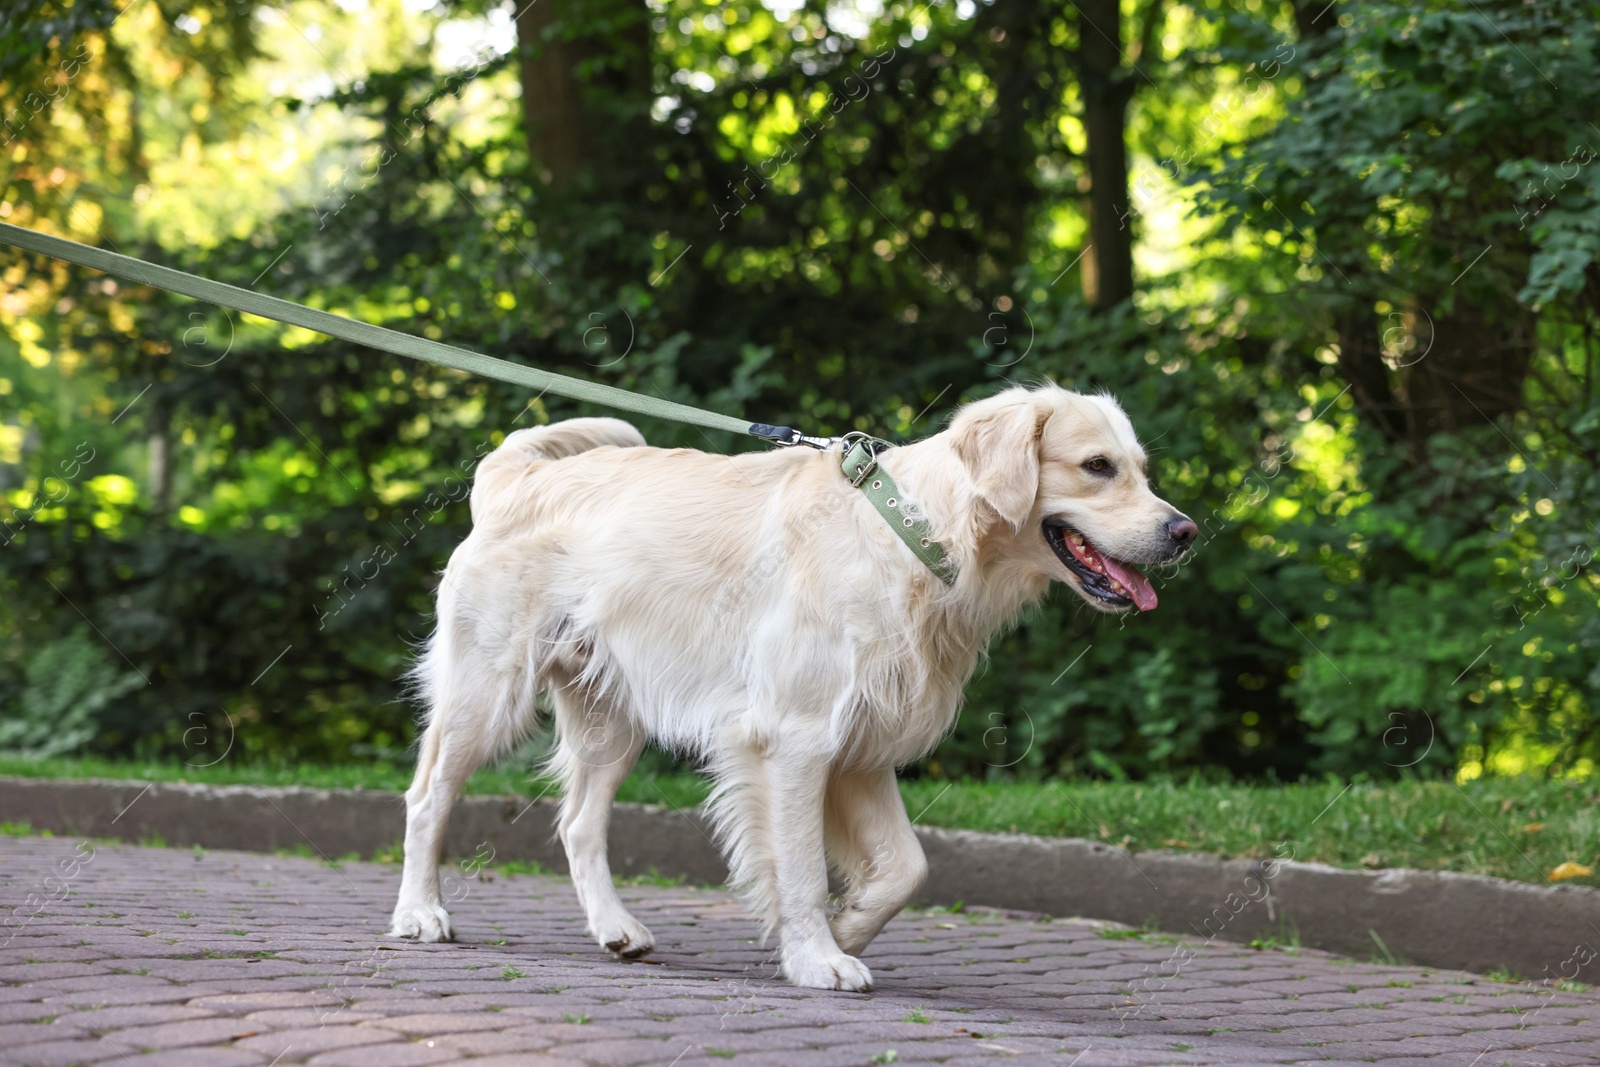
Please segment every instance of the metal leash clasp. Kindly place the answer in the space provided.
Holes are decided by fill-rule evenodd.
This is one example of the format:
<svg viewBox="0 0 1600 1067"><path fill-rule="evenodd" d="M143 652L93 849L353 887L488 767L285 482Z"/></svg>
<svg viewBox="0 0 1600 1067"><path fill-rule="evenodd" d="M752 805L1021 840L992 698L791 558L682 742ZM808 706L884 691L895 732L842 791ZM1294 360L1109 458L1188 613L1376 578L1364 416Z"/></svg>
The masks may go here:
<svg viewBox="0 0 1600 1067"><path fill-rule="evenodd" d="M827 450L840 441L838 437L824 438L808 436L791 427L766 424L753 424L749 431L753 435L768 440L781 447L791 447L804 445L821 450Z"/></svg>

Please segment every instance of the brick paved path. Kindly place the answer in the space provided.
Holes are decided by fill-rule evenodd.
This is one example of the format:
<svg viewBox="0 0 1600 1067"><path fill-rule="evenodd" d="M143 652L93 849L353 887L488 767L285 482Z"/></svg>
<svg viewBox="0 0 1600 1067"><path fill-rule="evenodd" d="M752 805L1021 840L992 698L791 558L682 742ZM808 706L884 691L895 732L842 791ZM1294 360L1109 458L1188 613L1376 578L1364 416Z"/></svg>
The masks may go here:
<svg viewBox="0 0 1600 1067"><path fill-rule="evenodd" d="M382 937L399 868L230 852L199 852L0 836L0 1059L0 1061L0 1063L143 1065L315 1064L387 1067L458 1062L529 1067L740 1064L798 1067L892 1063L1103 1065L1208 1064L1428 1064L1432 1067L1600 1063L1600 994L1503 983L1463 974L1361 964L1318 953L1260 952L1221 942L1187 948L1170 940L1121 936L1094 923L916 912L897 919L866 954L879 986L869 996L795 990L775 980L769 954L752 941L754 929L724 893L684 887L633 887L622 893L659 941L653 963L612 963L587 939L566 879L481 872L447 882L461 943L421 946Z"/></svg>

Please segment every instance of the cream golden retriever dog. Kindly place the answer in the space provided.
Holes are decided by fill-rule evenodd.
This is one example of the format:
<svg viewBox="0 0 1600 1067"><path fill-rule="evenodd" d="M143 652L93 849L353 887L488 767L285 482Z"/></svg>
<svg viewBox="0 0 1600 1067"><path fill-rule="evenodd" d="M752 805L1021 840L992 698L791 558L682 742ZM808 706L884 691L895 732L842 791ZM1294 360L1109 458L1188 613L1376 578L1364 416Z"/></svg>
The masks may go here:
<svg viewBox="0 0 1600 1067"><path fill-rule="evenodd" d="M1158 597L1136 567L1176 560L1196 537L1195 524L1149 490L1144 452L1117 402L1049 386L1009 389L959 410L944 433L881 453L880 463L949 553L958 575L948 586L914 555L840 469L840 451L800 447L731 456L649 448L635 428L615 419L578 419L514 433L479 466L471 499L473 530L449 561L438 592L438 628L415 671L429 710L407 806L404 871L391 933L433 942L453 936L437 880L441 834L460 786L476 768L516 744L535 727L537 697L549 694L557 739L551 767L565 788L558 827L590 933L619 959L649 953L654 938L618 898L607 861L611 801L647 740L699 759L716 784L709 807L736 886L776 938L783 973L797 986L865 991L872 976L857 956L921 886L927 867L896 787L896 768L926 754L954 724L965 684L994 633L1059 580L1100 611L1151 610ZM844 889L830 908L829 867Z"/></svg>

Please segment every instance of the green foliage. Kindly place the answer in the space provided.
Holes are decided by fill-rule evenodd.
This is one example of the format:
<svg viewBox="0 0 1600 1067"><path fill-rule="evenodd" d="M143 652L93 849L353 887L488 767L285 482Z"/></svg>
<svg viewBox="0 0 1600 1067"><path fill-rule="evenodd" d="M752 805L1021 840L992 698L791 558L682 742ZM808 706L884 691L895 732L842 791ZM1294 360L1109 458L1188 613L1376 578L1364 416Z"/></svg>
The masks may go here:
<svg viewBox="0 0 1600 1067"><path fill-rule="evenodd" d="M1286 310L1308 323L1305 364L1339 368L1359 421L1346 430L1358 446L1361 507L1340 511L1318 558L1317 590L1298 581L1272 593L1301 632L1277 636L1308 651L1286 691L1319 750L1315 769L1391 773L1393 767L1519 770L1592 766L1596 582L1591 571L1600 418L1591 418L1600 356L1593 329L1600 279L1583 257L1600 212L1589 164L1600 136L1592 127L1600 52L1592 4L1374 4L1349 9L1337 29L1306 43L1305 90L1279 125L1219 157L1200 198L1224 238L1255 230L1287 254L1252 265Z"/></svg>
<svg viewBox="0 0 1600 1067"><path fill-rule="evenodd" d="M63 756L80 750L102 731L101 713L109 704L145 682L137 673L123 669L113 653L82 626L45 645L29 662L24 673L24 683L13 713L0 720L0 752L38 758Z"/></svg>
<svg viewBox="0 0 1600 1067"><path fill-rule="evenodd" d="M811 7L784 17L750 0L655 13L612 0L564 4L542 39L588 48L593 166L567 185L552 181L526 140L514 51L450 71L415 40L483 13L483 4L440 5L376 47L365 23L327 6L317 50L239 4L194 5L180 32L158 4L109 24L110 8L86 2L1 20L0 100L11 101L88 39L96 57L63 98L23 127L1 180L10 216L215 277L542 367L820 433L927 434L960 401L1038 376L1118 394L1151 447L1156 487L1202 525L1197 551L1156 580L1162 607L1138 619L1104 619L1060 591L996 643L952 737L910 777L937 790L946 778L1150 777L1192 771L1249 778L1592 770L1600 743L1600 589L1590 568L1600 487L1600 391L1595 390L1600 174L1594 5L1363 3L1305 39L1287 15L1206 3L1160 19L1127 126L1136 168L1133 226L1152 253L1136 303L1093 315L1080 295L1085 155L1076 9L1032 2L889 9L857 38ZM0 628L0 694L9 731L40 660L88 617L109 670L133 665L151 685L82 684L69 738L102 756L401 764L416 727L397 683L411 645L426 633L435 576L469 526L465 494L476 458L516 427L592 411L15 257L0 262L15 295L0 303ZM731 451L755 444L645 421L651 443ZM261 129L303 153L287 177L267 164ZM172 168L197 157L199 172L193 206ZM308 90L330 61L343 71L330 92Z"/></svg>

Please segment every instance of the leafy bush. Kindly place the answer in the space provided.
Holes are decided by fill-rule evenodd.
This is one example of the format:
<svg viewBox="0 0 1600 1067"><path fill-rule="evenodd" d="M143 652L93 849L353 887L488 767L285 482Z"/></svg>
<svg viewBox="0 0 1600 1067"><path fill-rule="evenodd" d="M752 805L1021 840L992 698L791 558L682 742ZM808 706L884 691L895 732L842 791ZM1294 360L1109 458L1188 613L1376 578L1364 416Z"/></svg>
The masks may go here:
<svg viewBox="0 0 1600 1067"><path fill-rule="evenodd" d="M0 719L0 752L38 758L58 757L80 751L103 732L102 713L113 701L145 683L138 673L123 669L114 652L82 626L45 645L27 663L24 684L13 712Z"/></svg>
<svg viewBox="0 0 1600 1067"><path fill-rule="evenodd" d="M612 85L638 47L638 4L565 4L557 36L598 49L596 93L614 92L587 179L550 182L519 128L515 56L499 56L466 82L416 53L295 111L352 130L335 163L386 157L370 174L205 246L107 216L122 249L514 360L814 432L922 436L959 402L1034 376L1118 394L1150 447L1156 488L1202 526L1193 556L1157 579L1161 609L1130 620L1098 617L1061 590L995 646L952 735L916 776L1440 774L1519 769L1589 771L1600 754L1600 590L1591 567L1600 487L1598 165L1582 161L1600 94L1592 3L1360 4L1299 26L1285 9L1180 8L1168 26L1184 47L1141 55L1139 75L1161 83L1135 100L1126 140L1197 208L1126 220L1190 243L1182 269L1148 276L1138 300L1097 312L1078 294L1086 169L1072 55L1077 6L1012 3L888 10L867 41L835 33L814 4L785 33L768 7L734 0L710 19L657 22L651 84ZM85 614L153 683L104 697L88 747L102 754L183 752L196 722L253 757L332 761L404 750L415 722L396 685L412 643L426 632L435 575L468 526L464 489L477 456L520 424L593 412L581 405L264 327L152 292L16 266L17 294L0 303L0 487L8 524L0 587L0 698L18 705L42 654ZM88 160L61 183L12 181L13 220L65 218L61 200L104 186L119 212L143 201L121 155L95 156L99 112L59 127L55 158ZM230 98L187 53L170 59L187 77L150 95L183 115L213 114L198 140L282 113ZM252 33L251 5L225 4L199 35L150 34L149 48L207 49L215 32ZM642 419L651 443L735 451L757 444ZM155 438L175 457L163 492L147 477ZM64 456L97 455L86 478L65 477ZM151 153L186 124L147 123ZM42 57L56 30L35 26ZM239 156L229 173L261 179Z"/></svg>

